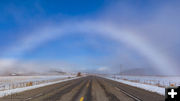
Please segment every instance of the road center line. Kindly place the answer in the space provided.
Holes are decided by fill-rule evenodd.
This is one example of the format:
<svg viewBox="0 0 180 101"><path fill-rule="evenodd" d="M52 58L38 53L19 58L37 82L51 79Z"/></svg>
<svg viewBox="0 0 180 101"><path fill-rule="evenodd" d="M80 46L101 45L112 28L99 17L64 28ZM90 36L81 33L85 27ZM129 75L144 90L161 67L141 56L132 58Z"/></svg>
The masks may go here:
<svg viewBox="0 0 180 101"><path fill-rule="evenodd" d="M89 81L90 82L89 80L86 86L88 89L89 85Z"/></svg>
<svg viewBox="0 0 180 101"><path fill-rule="evenodd" d="M81 96L80 101L83 101L84 99L84 97L82 97Z"/></svg>

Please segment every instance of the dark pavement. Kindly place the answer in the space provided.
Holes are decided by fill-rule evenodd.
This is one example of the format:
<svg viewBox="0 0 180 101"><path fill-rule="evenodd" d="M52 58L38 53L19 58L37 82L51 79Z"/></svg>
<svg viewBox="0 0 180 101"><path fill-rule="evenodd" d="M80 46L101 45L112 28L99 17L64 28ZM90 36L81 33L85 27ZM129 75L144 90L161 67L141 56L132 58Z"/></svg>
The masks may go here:
<svg viewBox="0 0 180 101"><path fill-rule="evenodd" d="M43 87L27 91L20 93L15 94L1 98L0 97L0 101L164 101L165 97L161 95L154 93L138 88L107 79L99 77L93 76L86 76L88 77L83 77L81 78L68 81L56 84Z"/></svg>

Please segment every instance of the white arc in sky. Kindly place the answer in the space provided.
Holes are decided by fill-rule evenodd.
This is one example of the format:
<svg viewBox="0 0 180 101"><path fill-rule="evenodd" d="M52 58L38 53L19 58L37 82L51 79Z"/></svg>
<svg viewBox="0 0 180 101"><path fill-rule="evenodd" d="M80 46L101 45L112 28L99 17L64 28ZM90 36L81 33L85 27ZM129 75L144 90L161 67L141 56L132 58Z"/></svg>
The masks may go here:
<svg viewBox="0 0 180 101"><path fill-rule="evenodd" d="M23 53L22 55L26 53L26 51L30 50L55 38L59 37L64 34L66 33L81 32L85 32L89 33L93 32L98 33L103 36L106 36L128 45L132 46L132 48L136 50L140 53L145 57L151 61L154 66L156 70L160 71L162 73L166 74L167 72L171 74L175 73L176 75L176 67L177 69L176 63L174 63L172 59L164 54L155 47L150 44L145 40L141 37L132 32L125 30L120 29L117 27L107 23L103 23L87 22L82 22L84 23L78 22L74 22L76 23L67 24L59 26L53 26L47 29L48 28L43 28L36 31L31 34L31 36L26 37L21 40L16 47L14 47L12 48L10 53L14 53L15 54L19 53ZM38 34L38 38L37 36Z"/></svg>

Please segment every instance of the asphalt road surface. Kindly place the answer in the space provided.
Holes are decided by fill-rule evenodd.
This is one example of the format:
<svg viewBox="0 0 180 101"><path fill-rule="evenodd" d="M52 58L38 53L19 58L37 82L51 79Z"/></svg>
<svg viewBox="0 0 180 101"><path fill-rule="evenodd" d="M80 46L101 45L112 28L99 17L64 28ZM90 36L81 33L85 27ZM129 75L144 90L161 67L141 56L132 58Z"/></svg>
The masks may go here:
<svg viewBox="0 0 180 101"><path fill-rule="evenodd" d="M94 76L86 76L88 77L84 77L56 84L43 87L19 93L13 95L0 98L0 101L164 101L165 97L139 88L134 87L124 84L114 81Z"/></svg>

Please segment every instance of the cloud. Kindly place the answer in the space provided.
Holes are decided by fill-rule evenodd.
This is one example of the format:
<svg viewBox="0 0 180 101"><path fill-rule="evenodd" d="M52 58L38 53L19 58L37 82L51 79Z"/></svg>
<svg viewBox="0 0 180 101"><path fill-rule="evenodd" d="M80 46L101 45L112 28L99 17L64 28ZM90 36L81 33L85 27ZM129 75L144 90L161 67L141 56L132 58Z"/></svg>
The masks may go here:
<svg viewBox="0 0 180 101"><path fill-rule="evenodd" d="M51 61L39 60L33 61L35 60L20 60L16 61L18 60L6 59L1 59L0 62L0 75L7 75L11 73L18 73L22 74L31 73L47 73L54 70L55 71L73 72L77 72L80 70L76 68L78 68L82 69L81 72L84 69L80 66L82 65L74 64L58 60L56 61Z"/></svg>
<svg viewBox="0 0 180 101"><path fill-rule="evenodd" d="M97 70L97 71L102 72L106 72L110 69L107 67L99 67Z"/></svg>
<svg viewBox="0 0 180 101"><path fill-rule="evenodd" d="M8 67L13 66L12 64L16 63L16 60L14 59L0 59L0 65L2 70L3 67L3 69Z"/></svg>

